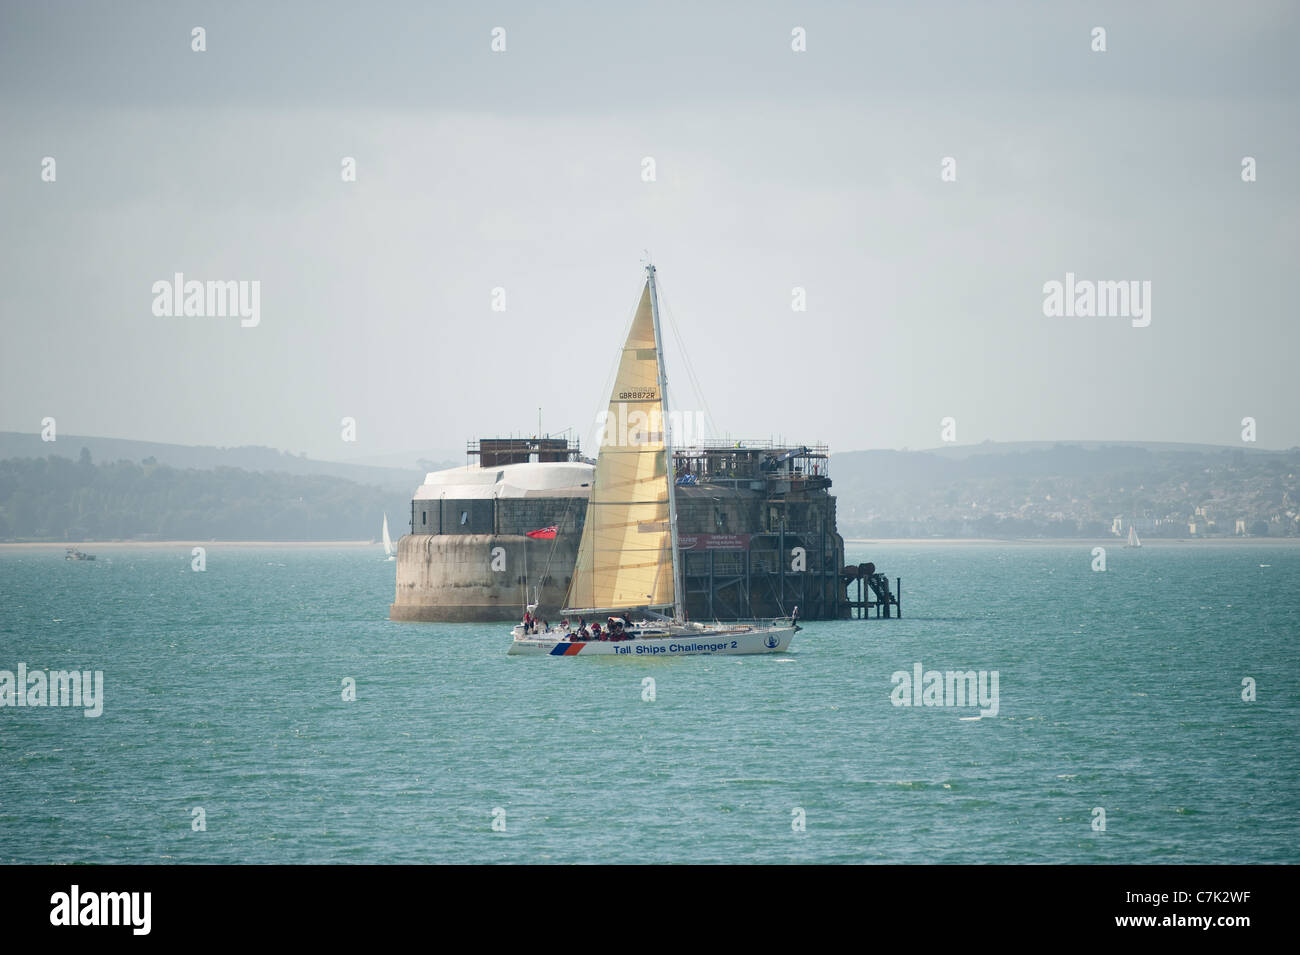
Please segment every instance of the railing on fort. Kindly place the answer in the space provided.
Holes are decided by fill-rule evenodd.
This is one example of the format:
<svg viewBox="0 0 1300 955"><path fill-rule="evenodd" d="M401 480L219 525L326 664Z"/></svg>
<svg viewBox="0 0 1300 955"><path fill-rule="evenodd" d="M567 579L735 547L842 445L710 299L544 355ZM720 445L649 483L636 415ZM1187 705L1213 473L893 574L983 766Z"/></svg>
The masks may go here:
<svg viewBox="0 0 1300 955"><path fill-rule="evenodd" d="M774 484L786 485L777 492L829 487L829 449L824 443L808 446L773 442L769 440L735 440L731 441L706 441L695 447L676 449L674 453L674 473L677 484L687 486L697 483L716 483L752 486L759 482L767 489Z"/></svg>
<svg viewBox="0 0 1300 955"><path fill-rule="evenodd" d="M467 442L466 450L467 462L476 457L481 467L487 468L511 464L561 462L577 461L581 459L580 442L576 439L546 436L542 437L483 438Z"/></svg>

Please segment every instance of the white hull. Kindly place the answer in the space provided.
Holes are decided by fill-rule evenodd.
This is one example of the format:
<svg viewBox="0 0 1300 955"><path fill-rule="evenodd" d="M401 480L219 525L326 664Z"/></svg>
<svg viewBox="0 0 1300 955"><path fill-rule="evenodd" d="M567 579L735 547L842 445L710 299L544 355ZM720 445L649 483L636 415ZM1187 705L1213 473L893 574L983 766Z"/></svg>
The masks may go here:
<svg viewBox="0 0 1300 955"><path fill-rule="evenodd" d="M628 639L612 641L600 640L571 640L568 634L556 632L524 634L522 625L513 629L514 639L508 653L512 655L590 656L603 655L631 658L708 655L742 655L783 652L787 650L795 633L795 626L760 627L740 626L705 627L701 626L667 627Z"/></svg>

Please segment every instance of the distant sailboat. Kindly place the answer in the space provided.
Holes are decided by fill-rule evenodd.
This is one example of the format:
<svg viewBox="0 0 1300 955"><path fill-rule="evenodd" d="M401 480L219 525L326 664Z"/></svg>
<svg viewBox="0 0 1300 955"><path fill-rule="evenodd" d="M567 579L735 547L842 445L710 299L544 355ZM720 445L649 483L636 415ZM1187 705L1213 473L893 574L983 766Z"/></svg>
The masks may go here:
<svg viewBox="0 0 1300 955"><path fill-rule="evenodd" d="M388 523L386 513L383 520L382 535L383 544L386 556L384 559L388 561L392 561L396 559L395 550L390 536Z"/></svg>
<svg viewBox="0 0 1300 955"><path fill-rule="evenodd" d="M1131 548L1140 548L1142 545L1137 533L1134 525L1130 524L1126 547Z"/></svg>

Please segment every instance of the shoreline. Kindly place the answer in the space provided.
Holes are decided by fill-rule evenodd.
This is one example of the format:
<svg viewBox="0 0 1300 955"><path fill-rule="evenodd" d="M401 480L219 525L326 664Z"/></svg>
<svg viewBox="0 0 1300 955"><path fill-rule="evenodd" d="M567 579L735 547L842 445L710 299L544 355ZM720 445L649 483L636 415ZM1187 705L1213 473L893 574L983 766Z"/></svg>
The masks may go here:
<svg viewBox="0 0 1300 955"><path fill-rule="evenodd" d="M0 550L65 550L69 548L137 549L154 548L230 547L298 549L307 548L364 548L381 546L380 541L297 541L195 540L157 541L100 541L88 540L61 542L39 541L0 541ZM845 538L843 543L859 545L914 546L986 545L1021 546L1124 546L1124 538L1093 539L1049 538ZM1278 538L1154 538L1143 541L1142 548L1170 546L1300 546L1300 537Z"/></svg>
<svg viewBox="0 0 1300 955"><path fill-rule="evenodd" d="M223 547L306 548L312 547L333 548L383 546L379 541L248 541L196 540L174 541L99 541L89 540L58 542L0 542L0 550L53 549L58 550L90 548L127 549L156 548L191 548L198 545L206 548Z"/></svg>
<svg viewBox="0 0 1300 955"><path fill-rule="evenodd" d="M1125 538L1088 539L1084 538L1015 538L1011 539L983 538L853 538L844 537L844 544L901 545L996 545L1019 546L1108 546L1125 547ZM1153 538L1142 541L1142 548L1185 545L1198 546L1300 546L1300 537L1278 538L1244 537L1226 537L1222 538Z"/></svg>

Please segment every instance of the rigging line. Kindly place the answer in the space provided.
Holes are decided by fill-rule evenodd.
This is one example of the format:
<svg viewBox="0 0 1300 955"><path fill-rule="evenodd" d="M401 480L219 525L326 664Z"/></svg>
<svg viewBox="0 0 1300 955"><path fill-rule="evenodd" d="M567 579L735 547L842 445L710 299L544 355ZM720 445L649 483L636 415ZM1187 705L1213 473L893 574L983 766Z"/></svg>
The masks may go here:
<svg viewBox="0 0 1300 955"><path fill-rule="evenodd" d="M670 327L682 358L682 363L687 372L688 380L695 391L697 397L703 407L706 419L713 432L717 434L717 423L713 416L702 386L695 371L673 313L670 301L663 294L663 283L659 280L658 284L660 303L664 307L660 310L667 313ZM703 435L697 437L702 441Z"/></svg>
<svg viewBox="0 0 1300 955"><path fill-rule="evenodd" d="M767 583L769 590L777 605L782 617L787 616L784 606L783 601L778 593L776 586L772 581L770 575L765 575L767 578ZM760 618L755 617L756 620Z"/></svg>
<svg viewBox="0 0 1300 955"><path fill-rule="evenodd" d="M546 578L549 573L549 569L557 547L560 534L560 529L564 527L574 499L571 496L566 504L566 507L559 524L557 527L557 534L552 540L552 545L546 561L538 587L539 600L540 602L540 587L544 585Z"/></svg>

